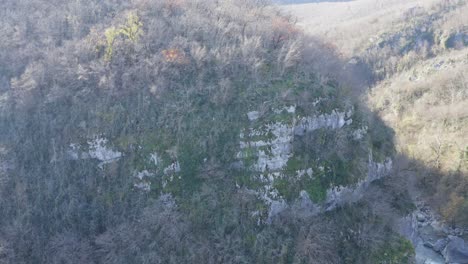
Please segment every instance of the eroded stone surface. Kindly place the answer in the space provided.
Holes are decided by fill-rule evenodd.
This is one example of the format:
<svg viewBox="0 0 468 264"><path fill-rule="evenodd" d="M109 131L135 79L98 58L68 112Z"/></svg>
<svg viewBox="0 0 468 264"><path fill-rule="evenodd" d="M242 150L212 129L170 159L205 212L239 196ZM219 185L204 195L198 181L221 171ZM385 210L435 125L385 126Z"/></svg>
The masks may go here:
<svg viewBox="0 0 468 264"><path fill-rule="evenodd" d="M416 257L416 264L425 264L429 263L436 264L457 264L468 263L468 246L464 240L456 235L464 233L456 228L450 228L439 220L440 217L428 207L422 204L417 203L417 210L411 214L401 219L398 225L399 229L399 233L411 241L415 249Z"/></svg>
<svg viewBox="0 0 468 264"><path fill-rule="evenodd" d="M449 236L448 239L449 241L443 252L443 254L447 263L468 264L468 246L463 239L460 238L455 236Z"/></svg>
<svg viewBox="0 0 468 264"><path fill-rule="evenodd" d="M368 169L368 173L367 177L359 181L356 185L350 186L339 186L332 188L327 191L325 206L325 210L328 211L335 209L336 207L346 203L352 203L357 201L362 198L366 188L374 181L388 175L392 169L392 160L388 158L384 163L380 163L372 161L372 154L369 158Z"/></svg>
<svg viewBox="0 0 468 264"><path fill-rule="evenodd" d="M240 152L236 155L240 162L235 164L237 168L241 168L246 161L250 159L251 165L246 168L258 173L256 177L264 186L256 190L257 194L270 208L267 221L289 206L275 188L274 184L276 180L286 177L283 172L289 161L293 156L293 145L294 137L301 136L319 129L337 130L351 124L353 111L341 112L335 110L328 114L298 118L295 114L295 106L287 106L282 108L272 110L276 115L289 116L286 120L269 123L259 127L247 128L240 133ZM352 186L339 186L328 190L325 203L319 206L313 203L306 192L302 190L299 200L292 206L303 208L308 208L309 212L316 213L322 211L331 210L342 204L359 200L370 183L387 175L392 168L392 160L388 159L382 163L373 162L371 154L369 160L367 177ZM313 177L314 173L312 168L298 169L295 174L297 178L306 177ZM353 136L356 141L363 138L367 132L367 126L355 131ZM247 118L251 121L260 119L258 112L252 111L247 114Z"/></svg>
<svg viewBox="0 0 468 264"><path fill-rule="evenodd" d="M86 146L81 146L77 144L70 144L69 148L67 152L68 158L73 160L86 159L96 159L101 162L97 165L102 169L104 165L118 160L124 155L120 152L112 149L108 147L108 139L101 137L96 137L95 139L87 141Z"/></svg>

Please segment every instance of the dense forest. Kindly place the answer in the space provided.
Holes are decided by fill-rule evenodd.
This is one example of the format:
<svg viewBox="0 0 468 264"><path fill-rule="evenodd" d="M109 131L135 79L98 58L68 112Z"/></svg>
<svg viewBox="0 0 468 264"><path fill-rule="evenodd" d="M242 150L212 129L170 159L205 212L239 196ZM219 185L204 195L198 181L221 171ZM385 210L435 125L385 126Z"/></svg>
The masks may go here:
<svg viewBox="0 0 468 264"><path fill-rule="evenodd" d="M414 263L415 251L412 241L397 231L398 221L416 210L404 172L408 163L430 173L419 177L422 193L434 191L438 196L431 202L452 225L467 224L465 167L468 155L467 149L458 153L460 170L444 169L451 156L445 156L442 143L430 147L439 155L434 168L417 155L402 151L401 143L413 130L401 130L386 113L397 113L400 118L414 101L399 101L395 112L394 89L382 88L385 82L412 66L413 59L439 55L439 49L403 47L415 50L398 57L391 37L377 46L370 47L351 64L336 46L318 35L309 34L297 24L297 18L279 6L263 0L79 0L75 1L5 0L0 3L0 238L0 263L368 263ZM462 94L466 100L466 69L462 64L450 79L454 98ZM445 42L448 49L461 44L449 37ZM400 68L390 64L389 56L395 65L404 60L410 61ZM459 185L456 189L442 187L441 182ZM464 101L457 101L463 119ZM438 10L456 10L456 4Z"/></svg>

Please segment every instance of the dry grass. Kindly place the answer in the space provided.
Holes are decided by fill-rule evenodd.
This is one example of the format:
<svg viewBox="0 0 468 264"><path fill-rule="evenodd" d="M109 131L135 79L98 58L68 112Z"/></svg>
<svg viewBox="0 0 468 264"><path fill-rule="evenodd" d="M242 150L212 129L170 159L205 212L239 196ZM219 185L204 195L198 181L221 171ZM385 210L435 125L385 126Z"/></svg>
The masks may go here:
<svg viewBox="0 0 468 264"><path fill-rule="evenodd" d="M455 171L461 169L468 170L462 159L462 151L468 146L468 77L467 71L468 67L468 49L460 51L454 51L448 54L426 61L418 66L378 85L374 88L369 96L370 105L378 112L386 122L396 130L399 141L400 150L413 157L438 167L445 172Z"/></svg>
<svg viewBox="0 0 468 264"><path fill-rule="evenodd" d="M439 22L439 27L444 30L446 31L459 30L464 28L465 29L465 31L468 26L468 5L463 5L465 6L460 7L445 15L442 21Z"/></svg>

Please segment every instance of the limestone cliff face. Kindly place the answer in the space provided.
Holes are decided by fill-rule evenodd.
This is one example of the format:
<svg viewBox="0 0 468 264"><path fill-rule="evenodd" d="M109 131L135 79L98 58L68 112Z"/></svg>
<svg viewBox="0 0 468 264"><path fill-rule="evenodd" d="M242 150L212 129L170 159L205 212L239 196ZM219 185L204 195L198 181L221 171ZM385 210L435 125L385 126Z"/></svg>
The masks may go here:
<svg viewBox="0 0 468 264"><path fill-rule="evenodd" d="M370 183L387 175L393 166L390 156L378 161L374 161L367 124L352 119L363 120L362 113L356 112L353 107L332 110L328 112L315 111L315 115L303 116L297 112L297 105L286 105L264 111L250 111L245 114L245 125L240 131L238 138L238 151L227 169L232 170L234 175L242 175L235 180L237 188L245 188L253 192L266 206L267 210L251 212L259 224L270 222L273 217L288 207L299 203L304 205L302 209L309 215L332 210L338 206L358 201ZM151 192L162 195L176 195L171 192L171 185L184 181L182 174L185 165L171 149L152 148L149 153L144 151L148 146L137 145L129 155L139 156L144 166L140 168L131 168L128 177L132 178L134 191ZM80 144L72 142L59 160L96 160L99 170L107 170L126 156L121 149L101 134ZM341 157L337 156L350 143L361 151L353 156L348 152ZM55 155L51 162L57 162ZM208 161L204 158L201 165Z"/></svg>
<svg viewBox="0 0 468 264"><path fill-rule="evenodd" d="M322 113L312 116L302 117L296 113L296 106L287 106L277 109L273 109L268 113L261 114L257 111L248 112L247 116L250 122L249 126L240 133L240 151L237 155L238 161L237 166L252 171L251 180L258 183L254 190L257 194L269 207L267 221L287 207L286 196L290 195L280 183L287 180L287 184L298 185L298 192L294 198L309 205L305 210L309 210L313 214L333 209L337 206L352 202L358 201L370 183L388 174L392 167L392 161L389 156L382 162L375 162L372 157L372 150L368 149L367 172L354 179L347 185L340 185L330 181L328 186L322 184L317 180L321 177L333 177L334 169L317 157L316 161L309 163L298 161L297 158L308 154L307 151L294 149L294 144L303 140L305 135L313 137L320 137L320 133L314 134L316 130L325 130L337 137L337 133L348 133L348 141L355 141L355 144L366 145L369 138L365 128L354 129L349 126L353 123L353 116L360 114L354 112L352 107L344 111L333 110L329 113ZM349 162L363 162L359 156ZM310 196L317 197L313 203ZM315 192L322 192L322 197ZM273 117L273 121L267 121Z"/></svg>
<svg viewBox="0 0 468 264"><path fill-rule="evenodd" d="M251 212L252 216L258 224L268 223L278 214L288 207L300 205L300 210L309 215L315 215L359 200L370 183L387 175L392 167L392 161L389 157L379 161L374 161L367 125L358 121L363 119L361 113L357 112L351 107L324 112L316 111L315 115L303 116L297 112L295 105L287 105L265 111L251 111L245 114L245 125L240 131L238 138L238 151L227 169L232 170L237 188L245 188L255 194L265 205L265 209ZM172 186L186 180L182 175L185 164L179 160L174 150L157 148L150 149L150 153L143 151L149 147L140 145L135 147L130 155L139 156L144 166L140 168L130 168L128 177L132 179L135 192L151 192L160 195L178 195L172 192ZM126 156L114 143L102 136L97 136L81 144L72 143L63 155L64 160L81 160L85 159L96 160L99 170L107 170ZM359 155L339 157L335 154L341 152L348 143L360 149ZM201 163L209 162L205 157ZM342 140L346 142L335 145ZM326 160L329 156L333 160ZM299 148L298 145L307 145ZM340 168L336 163L342 164Z"/></svg>

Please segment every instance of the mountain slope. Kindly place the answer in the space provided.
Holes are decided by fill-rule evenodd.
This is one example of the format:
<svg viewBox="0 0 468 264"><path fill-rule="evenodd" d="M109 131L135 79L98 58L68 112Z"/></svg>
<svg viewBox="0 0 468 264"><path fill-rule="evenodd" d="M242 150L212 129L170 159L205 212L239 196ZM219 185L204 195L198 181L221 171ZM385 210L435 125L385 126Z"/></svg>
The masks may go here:
<svg viewBox="0 0 468 264"><path fill-rule="evenodd" d="M392 132L357 100L353 87L340 83L339 73L317 71L321 66L314 55L329 52L317 41L307 44L309 40L281 11L260 1L96 1L91 4L58 2L53 5L39 1L4 2L8 15L4 20L20 21L22 15L36 8L44 8L40 23L2 23L8 36L0 55L12 63L1 63L2 79L6 83L1 95L0 138L0 196L0 261L7 263L292 263L372 263L389 261L408 262L413 252L411 245L392 230L386 215L402 215L412 207L404 197L409 196L384 178L391 173L393 149ZM381 200L377 205L366 193L369 188L380 191Z"/></svg>
<svg viewBox="0 0 468 264"><path fill-rule="evenodd" d="M395 164L401 177L406 178L407 187L416 205L416 211L403 220L403 233L412 240L416 248L416 263L427 263L424 261L455 263L467 261L462 259L455 260L452 256L466 256L461 241L466 240L467 210L467 169L468 163L466 151L468 139L467 106L467 61L468 42L466 14L468 10L467 1L367 1L363 0L348 3L310 4L284 7L288 11L299 16L302 26L307 32L320 38L336 49L343 61L348 61L348 65L367 65L368 72L355 77L370 81L369 91L365 97L368 104L395 132L395 141L398 155ZM440 248L434 247L437 240Z"/></svg>

